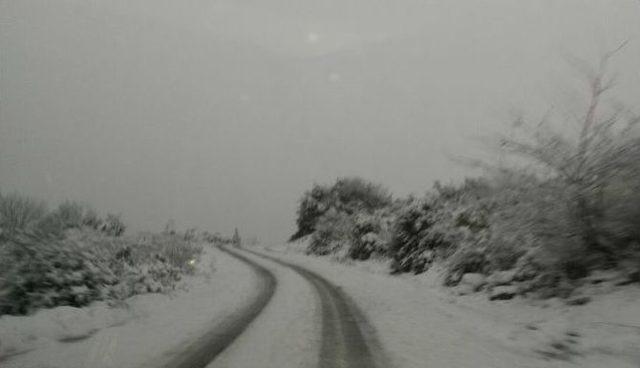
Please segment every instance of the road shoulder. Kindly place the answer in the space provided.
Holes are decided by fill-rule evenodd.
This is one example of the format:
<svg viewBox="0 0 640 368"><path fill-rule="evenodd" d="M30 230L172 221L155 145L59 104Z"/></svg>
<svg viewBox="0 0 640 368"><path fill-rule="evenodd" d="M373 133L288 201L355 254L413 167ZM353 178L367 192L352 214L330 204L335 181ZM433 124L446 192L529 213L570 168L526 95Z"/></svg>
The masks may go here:
<svg viewBox="0 0 640 368"><path fill-rule="evenodd" d="M220 325L231 314L250 300L256 289L257 280L253 271L240 261L216 249L207 248L198 268L198 274L186 280L187 290L177 290L172 295L146 294L127 299L127 306L123 311L127 316L110 327L103 328L83 339L67 341L45 338L41 339L34 349L22 354L11 357L1 363L4 368L82 368L86 367L99 368L113 368L151 366L157 367L168 361L179 351L181 346L187 345L207 331ZM29 324L41 325L41 323L29 323L30 317L17 317L13 322L21 328ZM93 317L81 307L78 312ZM17 333L9 332L10 337L20 338ZM73 321L69 326L78 326L77 321Z"/></svg>

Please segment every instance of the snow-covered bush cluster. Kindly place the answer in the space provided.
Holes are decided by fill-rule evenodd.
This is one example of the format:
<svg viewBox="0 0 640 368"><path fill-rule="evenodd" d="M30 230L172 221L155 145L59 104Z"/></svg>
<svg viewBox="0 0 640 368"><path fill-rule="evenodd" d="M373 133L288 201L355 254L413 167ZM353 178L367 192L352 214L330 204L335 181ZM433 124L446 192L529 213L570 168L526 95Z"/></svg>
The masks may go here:
<svg viewBox="0 0 640 368"><path fill-rule="evenodd" d="M292 240L307 236L311 236L307 252L319 255L341 253L352 259L367 259L373 255L381 255L386 254L394 208L394 203L390 194L382 186L368 182L360 178L339 178L333 186L314 185L311 191L306 192L300 202L297 221L298 231L292 236Z"/></svg>
<svg viewBox="0 0 640 368"><path fill-rule="evenodd" d="M371 213L378 209L389 207L392 203L392 197L385 188L356 177L349 178L339 178L333 186L314 185L312 189L304 194L299 203L297 222L298 230L290 239L295 240L313 233L325 214L329 217L334 217L343 214L350 217L358 213Z"/></svg>
<svg viewBox="0 0 640 368"><path fill-rule="evenodd" d="M459 188L451 186L443 187L437 184L434 191L428 194L422 199L411 202L401 210L395 222L391 247L391 254L394 260L391 267L393 272L409 272L420 273L425 271L436 260L441 260L461 251L468 253L469 264L458 263L453 267L463 269L478 268L476 251L468 248L481 248L486 242L488 235L488 220L489 210L486 203L479 199L488 190L488 185L480 180L468 180Z"/></svg>
<svg viewBox="0 0 640 368"><path fill-rule="evenodd" d="M49 308L64 305L79 307L97 300L118 301L136 294L155 292L166 292L174 289L183 275L193 272L195 264L203 248L177 235L154 235L138 238L121 236L124 230L124 226L118 216L110 215L103 221L92 211L85 210L83 206L66 201L57 209L49 213L39 202L16 195L0 198L0 301L0 314L27 314L41 308Z"/></svg>
<svg viewBox="0 0 640 368"><path fill-rule="evenodd" d="M626 279L634 279L640 271L640 241L634 221L639 225L634 210L640 207L639 197L632 190L611 192L606 199L606 215L601 218L603 233L615 223L616 232L607 243L616 256L612 259L593 251L583 241L571 205L571 189L555 178L541 178L518 171L503 171L491 176L466 180L461 184L444 186L437 184L423 198L389 201L381 208L369 210L362 206L342 206L352 209L348 211L321 201L316 201L314 213L323 213L313 220L306 220L306 224L313 223L308 252L320 255L341 253L355 260L364 260L373 255L391 258L391 273L411 272L417 274L424 272L437 262L444 269L443 282L448 286L466 284L473 274L476 279L489 280L472 289L486 289L490 292L495 288L511 286L520 294L531 293L543 296L565 295L580 284L580 280L594 270L612 268L624 271ZM304 204L309 209L311 191L303 198ZM625 207L618 212L612 210L621 208L623 202Z"/></svg>
<svg viewBox="0 0 640 368"><path fill-rule="evenodd" d="M44 239L36 235L23 233L14 236L2 243L2 266L0 284L0 314L26 314L36 309L61 305L82 306L92 301L105 298L105 288L118 282L108 265L99 261L88 251L73 243L55 239Z"/></svg>

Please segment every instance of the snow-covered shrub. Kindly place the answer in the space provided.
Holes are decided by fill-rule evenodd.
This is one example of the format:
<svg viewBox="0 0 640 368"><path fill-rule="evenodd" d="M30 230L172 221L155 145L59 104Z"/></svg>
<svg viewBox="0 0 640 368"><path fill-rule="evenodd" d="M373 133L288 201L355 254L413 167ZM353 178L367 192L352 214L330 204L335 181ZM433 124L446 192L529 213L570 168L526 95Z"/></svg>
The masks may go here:
<svg viewBox="0 0 640 368"><path fill-rule="evenodd" d="M520 264L519 259L526 254L532 255L528 259L543 273L559 273L568 278L575 278L588 273L589 265L593 263L590 257L595 253L589 252L580 235L581 225L575 221L571 207L566 204L570 201L571 191L556 180L531 180L527 183L521 182L501 187L493 199L497 204L491 220L492 226L492 237L496 250L490 257L495 269L505 269Z"/></svg>
<svg viewBox="0 0 640 368"><path fill-rule="evenodd" d="M54 211L54 215L58 217L61 221L62 225L65 229L74 228L80 228L83 224L83 219L85 210L84 206L76 202L70 201L65 201L59 205L57 209Z"/></svg>
<svg viewBox="0 0 640 368"><path fill-rule="evenodd" d="M195 228L189 228L191 229L187 229L184 234L184 240L189 242L196 241L197 239L197 229Z"/></svg>
<svg viewBox="0 0 640 368"><path fill-rule="evenodd" d="M468 179L459 186L436 184L435 189L424 198L409 204L402 210L396 220L391 251L393 256L392 271L422 273L435 261L441 261L445 266L445 284L454 285L459 281L464 273L479 273L488 274L513 268L522 256L532 249L543 248L554 242L564 241L564 236L570 232L562 218L564 214L553 185L522 174L512 173L501 173L503 175L489 179Z"/></svg>
<svg viewBox="0 0 640 368"><path fill-rule="evenodd" d="M603 210L600 216L598 229L601 236L601 242L616 253L617 259L622 262L635 255L640 256L635 245L640 244L640 156L627 172L620 173L616 178L612 178L606 187L602 189Z"/></svg>
<svg viewBox="0 0 640 368"><path fill-rule="evenodd" d="M182 275L193 273L195 264L202 251L202 247L185 241L181 237L176 235L154 234L144 243L125 238L108 237L104 236L98 238L94 238L91 246L92 252L107 264L118 280L118 284L114 289L114 297L123 298L136 294L150 292L162 292L172 290L176 282L181 280Z"/></svg>
<svg viewBox="0 0 640 368"><path fill-rule="evenodd" d="M608 68L611 60L622 47L604 54L596 68L586 67L589 71L585 73L586 99L582 110L565 114L550 113L541 121L530 121L524 117L518 117L509 134L498 137L497 145L503 150L534 166L560 189L564 195L559 198L568 210L563 219L569 221L574 229L573 235L581 245L582 249L574 246L574 241L568 242L566 251L584 259L575 261L580 263L584 274L591 269L614 267L625 257L624 249L638 239L638 196L632 193L637 190L640 177L640 116L628 107L610 103L608 95L613 85ZM579 116L579 119L567 121L567 116ZM576 124L576 129L565 129Z"/></svg>
<svg viewBox="0 0 640 368"><path fill-rule="evenodd" d="M316 228L316 224L321 216L330 208L330 188L315 184L311 190L304 193L300 201L297 211L297 216L296 223L298 228L296 233L292 235L291 240L295 240L301 238L314 232Z"/></svg>
<svg viewBox="0 0 640 368"><path fill-rule="evenodd" d="M65 228L64 224L59 216L57 216L55 212L48 213L40 220L35 228L35 232L37 232L40 236L49 238L60 239L64 238Z"/></svg>
<svg viewBox="0 0 640 368"><path fill-rule="evenodd" d="M552 187L531 177L514 173L502 173L502 177L496 177L485 185L480 196L474 189L475 195L458 196L456 201L448 200L443 208L453 210L454 227L459 235L464 235L455 239L455 251L446 262L447 269L445 283L454 286L464 273L470 272L488 274L513 268L526 253L549 243L551 234L559 239L563 233L560 228L551 229L549 225L561 227L563 222L554 216L559 214L558 208L553 209L549 206L558 206Z"/></svg>
<svg viewBox="0 0 640 368"><path fill-rule="evenodd" d="M352 242L351 236L353 231L354 221L352 216L334 209L331 209L321 217L316 225L316 228L311 237L307 251L309 253L317 255L326 255L337 252L342 249L348 249Z"/></svg>
<svg viewBox="0 0 640 368"><path fill-rule="evenodd" d="M67 238L61 239L43 237L36 232L19 232L0 243L0 314L25 314L40 308L48 308L63 305L79 307L96 300L121 300L136 294L155 292L165 292L173 290L184 274L191 274L202 251L200 246L184 241L182 237L158 235L151 237L147 243L140 243L131 238L109 236L86 228L81 231L69 233Z"/></svg>
<svg viewBox="0 0 640 368"><path fill-rule="evenodd" d="M4 235L23 230L34 229L47 213L47 208L44 202L14 193L6 195L0 195L0 229Z"/></svg>
<svg viewBox="0 0 640 368"><path fill-rule="evenodd" d="M98 230L102 224L102 221L98 215L96 211L91 208L88 208L85 212L82 219L82 225L89 228L94 230Z"/></svg>
<svg viewBox="0 0 640 368"><path fill-rule="evenodd" d="M420 273L426 271L434 261L446 259L460 249L466 249L460 254L474 254L477 250L471 248L480 248L485 246L489 231L488 215L490 210L479 194L488 191L488 185L480 181L467 180L462 186L458 187L451 186L443 187L436 183L435 192L430 193L424 198L409 204L400 213L395 223L391 250L393 258L392 272L409 272Z"/></svg>
<svg viewBox="0 0 640 368"><path fill-rule="evenodd" d="M126 228L125 224L122 221L119 215L108 214L104 221L100 227L101 231L110 236L114 236L116 237L121 236L124 232Z"/></svg>
<svg viewBox="0 0 640 368"><path fill-rule="evenodd" d="M504 285L506 275L510 275L508 283L520 283L516 289L543 295L565 295L589 273L602 268L623 268L630 280L640 281L640 153L640 139L629 134L625 136L615 135L613 131L596 132L598 145L592 155L582 156L589 168L574 181L555 173L547 174L521 169L509 170L502 168L491 175L475 179L467 179L459 185L436 185L424 198L393 202L380 187L368 187L364 181L340 179L333 187L316 186L303 197L298 212L298 234L312 234L308 252L316 254L340 253L353 259L364 260L375 254L385 255L392 258L392 272L424 272L435 262L441 262L445 271L445 285L456 285L466 273L481 274ZM548 152L534 144L535 152L539 157L560 160L552 162L552 169L564 170L564 162L573 165L574 155L567 151L564 156L546 156ZM557 135L541 132L539 144L549 144L551 151L562 148ZM388 220L393 224L387 230L383 224Z"/></svg>
<svg viewBox="0 0 640 368"><path fill-rule="evenodd" d="M602 264L602 254L591 251L580 236L581 224L576 221L570 205L571 191L566 188L563 183L553 179L540 179L514 173L493 180L494 190L476 201L466 202L476 208L481 208L486 219L487 228L474 234L483 236L457 241L456 251L446 262L447 270L445 284L455 285L465 272L482 273L488 275L508 270L516 275L512 281L527 284L519 286L521 290L545 296L566 295L576 280L586 276L592 270Z"/></svg>
<svg viewBox="0 0 640 368"><path fill-rule="evenodd" d="M366 213L360 213L356 215L351 237L351 244L348 253L349 257L356 260L365 260L369 258L373 255L383 256L387 253L391 238L391 228L393 220L393 215L390 211L384 210L378 210L372 214Z"/></svg>
<svg viewBox="0 0 640 368"><path fill-rule="evenodd" d="M338 209L347 213L352 214L361 211L372 212L378 209L384 208L392 204L392 198L387 189L380 185L370 182L358 177L348 177L346 178L339 178L331 189L333 200L334 198L334 206Z"/></svg>
<svg viewBox="0 0 640 368"><path fill-rule="evenodd" d="M122 300L134 295L149 293L159 293L173 290L177 282L181 280L182 270L163 259L156 254L146 261L141 263L134 262L125 254L131 254L125 251L119 254L110 264L110 267L114 273L118 281L116 284L109 288L107 297L110 299Z"/></svg>
<svg viewBox="0 0 640 368"><path fill-rule="evenodd" d="M189 273L193 271L194 261L198 259L202 252L202 246L189 241L184 240L177 236L156 235L152 238L152 242L150 252L160 259L179 269L184 273Z"/></svg>
<svg viewBox="0 0 640 368"><path fill-rule="evenodd" d="M152 235L144 240L122 237L125 227L119 216L108 215L104 222L92 211L74 202L64 202L55 211L47 212L45 204L30 198L14 194L0 197L0 314L25 314L40 308L48 308L62 305L80 307L96 300L122 299L140 293L171 291L183 275L193 273L197 261L202 251L201 246L196 244L193 236L183 237L169 234Z"/></svg>
<svg viewBox="0 0 640 368"><path fill-rule="evenodd" d="M201 234L201 238L206 242L211 244L218 245L228 244L232 243L232 239L229 238L222 235L218 232L213 233L213 234L207 231L205 231ZM163 234L167 234L166 232Z"/></svg>
<svg viewBox="0 0 640 368"><path fill-rule="evenodd" d="M486 268L487 268L488 261L485 250L477 247L465 247L457 250L447 261L447 272L445 276L444 284L448 286L457 285L462 278L466 273L483 274L487 272Z"/></svg>
<svg viewBox="0 0 640 368"><path fill-rule="evenodd" d="M339 178L334 185L329 187L320 185L316 185L301 198L297 213L297 231L290 239L295 240L313 233L316 229L316 225L324 214L331 209L351 215L361 212L371 213L378 209L385 208L392 204L392 198L388 191L380 185L372 183L357 177Z"/></svg>
<svg viewBox="0 0 640 368"><path fill-rule="evenodd" d="M429 228L433 225L433 220L431 217L433 208L429 202L425 200L419 200L410 204L400 212L394 225L392 245L390 249L393 260L391 267L393 272L409 272L420 273L425 271L428 266L434 259L433 244L428 244L424 241L427 237Z"/></svg>
<svg viewBox="0 0 640 368"><path fill-rule="evenodd" d="M31 234L23 233L15 236L2 244L4 261L2 265L3 269L0 274L0 314L25 314L39 308L55 307L59 305L82 306L104 297L107 286L116 284L117 280L111 270L91 253L74 243L44 238Z"/></svg>

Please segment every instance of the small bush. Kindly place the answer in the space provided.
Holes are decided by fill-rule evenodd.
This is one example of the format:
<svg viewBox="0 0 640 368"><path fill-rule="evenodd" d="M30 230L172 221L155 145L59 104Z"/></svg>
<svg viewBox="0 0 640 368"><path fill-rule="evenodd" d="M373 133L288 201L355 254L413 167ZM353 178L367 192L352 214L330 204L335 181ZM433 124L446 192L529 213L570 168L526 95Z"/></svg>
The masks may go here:
<svg viewBox="0 0 640 368"><path fill-rule="evenodd" d="M130 239L102 235L88 231L73 239L55 240L40 237L36 234L19 233L10 240L2 243L0 254L0 314L27 314L37 309L66 305L80 307L96 300L121 300L137 294L172 291L184 274L193 273L197 261L202 251L202 247L186 242L178 236L154 236L146 243L138 243Z"/></svg>
<svg viewBox="0 0 640 368"><path fill-rule="evenodd" d="M69 201L65 201L59 205L54 213L60 220L64 229L77 228L82 227L83 223L84 213L85 211L84 206L76 202Z"/></svg>
<svg viewBox="0 0 640 368"><path fill-rule="evenodd" d="M434 255L429 249L423 240L427 237L428 230L433 224L430 213L433 209L431 205L426 201L417 201L410 204L404 209L399 214L394 225L392 242L390 250L393 258L393 262L391 266L392 272L411 272L420 273L425 271L429 264L433 261Z"/></svg>
<svg viewBox="0 0 640 368"><path fill-rule="evenodd" d="M189 242L194 241L197 239L197 229L195 228L191 228L187 230L186 230L184 234L184 240Z"/></svg>
<svg viewBox="0 0 640 368"><path fill-rule="evenodd" d="M98 230L101 226L103 222L98 215L95 210L94 210L90 208L88 209L87 209L83 216L82 221L82 225L89 228L94 230Z"/></svg>
<svg viewBox="0 0 640 368"><path fill-rule="evenodd" d="M65 231L65 227L63 222L61 218L54 213L49 213L41 219L38 223L35 232L40 236L44 238L59 239L63 239Z"/></svg>
<svg viewBox="0 0 640 368"><path fill-rule="evenodd" d="M380 185L372 183L356 177L350 178L339 178L333 186L328 187L315 184L311 191L306 192L301 199L297 212L297 231L290 239L295 240L313 233L320 218L331 209L351 215L361 212L372 213L376 210L391 206L392 202L392 197L386 189Z"/></svg>
<svg viewBox="0 0 640 368"><path fill-rule="evenodd" d="M335 206L341 210L351 214L360 211L365 211L370 213L378 209L384 208L392 204L392 197L386 189L380 185L369 182L361 178L355 177L350 178L340 178L332 188L332 194L336 203Z"/></svg>
<svg viewBox="0 0 640 368"><path fill-rule="evenodd" d="M470 204L467 198L457 195L451 196L436 192L419 201L414 202L401 211L394 226L392 244L390 249L393 256L392 271L421 273L427 270L434 261L445 259L454 253L459 247L473 247L486 239L488 231L487 211L481 202L475 202Z"/></svg>
<svg viewBox="0 0 640 368"><path fill-rule="evenodd" d="M43 239L35 235L19 234L3 245L5 251L3 255L7 261L0 280L0 314L26 314L36 309L65 305L80 307L86 305L92 301L104 298L107 286L115 284L117 280L111 270L85 250L72 243Z"/></svg>
<svg viewBox="0 0 640 368"><path fill-rule="evenodd" d="M124 232L126 228L125 224L121 221L120 215L108 214L106 218L101 226L101 231L110 236L116 237L121 236Z"/></svg>
<svg viewBox="0 0 640 368"><path fill-rule="evenodd" d="M373 214L361 213L356 215L353 228L352 239L352 243L349 249L348 256L353 259L358 260L364 260L368 259L372 256L383 256L387 254L389 245L391 240L391 228L393 220L393 215L387 211L381 210Z"/></svg>
<svg viewBox="0 0 640 368"><path fill-rule="evenodd" d="M0 228L3 234L11 234L21 230L34 229L47 213L47 208L45 203L29 197L19 195L15 193L14 194L4 195L0 195Z"/></svg>
<svg viewBox="0 0 640 368"><path fill-rule="evenodd" d="M451 256L447 263L447 271L444 282L448 286L457 285L460 280L465 273L486 273L486 269L488 262L486 254L483 250L477 249L462 248Z"/></svg>
<svg viewBox="0 0 640 368"><path fill-rule="evenodd" d="M308 253L319 255L326 255L337 252L342 249L348 249L351 243L351 236L354 226L352 217L344 213L335 210L331 210L321 217L312 236L309 244Z"/></svg>
<svg viewBox="0 0 640 368"><path fill-rule="evenodd" d="M202 252L202 246L193 243L179 238L178 236L173 236L157 235L153 237L152 246L149 252L154 253L161 259L184 272L190 273L193 269L194 260L197 260Z"/></svg>
<svg viewBox="0 0 640 368"><path fill-rule="evenodd" d="M296 222L298 229L296 233L291 237L291 241L299 239L314 232L316 228L316 224L321 216L330 208L330 197L331 193L330 189L319 185L314 185L312 190L305 192L300 201L297 211L297 217Z"/></svg>

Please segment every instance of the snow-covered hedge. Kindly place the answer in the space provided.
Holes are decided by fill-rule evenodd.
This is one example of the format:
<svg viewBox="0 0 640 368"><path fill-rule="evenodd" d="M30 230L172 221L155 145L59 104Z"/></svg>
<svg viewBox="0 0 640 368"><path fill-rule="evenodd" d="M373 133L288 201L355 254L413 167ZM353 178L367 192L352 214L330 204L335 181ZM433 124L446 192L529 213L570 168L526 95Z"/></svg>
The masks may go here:
<svg viewBox="0 0 640 368"><path fill-rule="evenodd" d="M465 180L462 184L443 186L438 184L422 198L391 202L384 207L373 210L363 208L332 206L318 217L314 225L308 252L320 255L337 254L357 260L364 260L375 254L392 258L391 271L395 273L411 272L417 274L424 272L437 262L444 267L443 283L449 286L457 286L466 274L472 274L466 279L478 279L500 275L497 286L519 282L518 293L537 293L544 296L565 295L592 271L603 268L623 268L630 280L640 274L640 237L637 224L637 209L640 205L635 187L609 188L602 199L605 212L596 215L594 221L601 234L599 240L611 250L611 255L595 252L585 244L572 205L572 190L557 179L541 178L521 172L505 172L492 177ZM628 185L632 179L626 178L623 184ZM511 275L508 282L504 281L506 275Z"/></svg>
<svg viewBox="0 0 640 368"><path fill-rule="evenodd" d="M2 244L3 252L3 265L0 282L0 314L26 314L36 309L61 305L79 306L86 305L91 301L105 298L105 290L108 286L116 284L117 280L107 265L97 259L89 252L72 243L51 239L44 239L32 234L18 234Z"/></svg>
<svg viewBox="0 0 640 368"><path fill-rule="evenodd" d="M121 300L136 294L155 292L165 292L173 289L184 274L192 272L195 263L201 252L201 248L176 236L155 236L145 244L132 239L109 236L95 231L86 229L62 239L49 238L27 232L18 233L0 243L0 314L27 314L38 309L65 305L77 307L84 306L96 300Z"/></svg>

